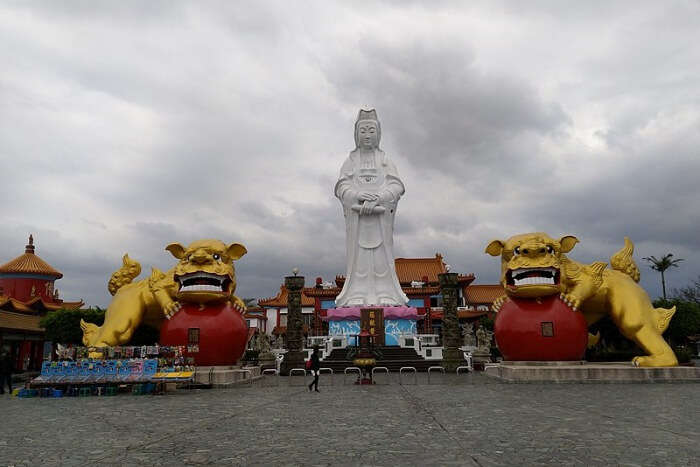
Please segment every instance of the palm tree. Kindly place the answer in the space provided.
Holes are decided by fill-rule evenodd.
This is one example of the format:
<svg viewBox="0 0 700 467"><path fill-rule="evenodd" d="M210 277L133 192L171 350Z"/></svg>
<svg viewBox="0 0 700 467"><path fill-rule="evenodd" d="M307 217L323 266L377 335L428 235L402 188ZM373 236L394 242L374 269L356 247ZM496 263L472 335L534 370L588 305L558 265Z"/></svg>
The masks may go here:
<svg viewBox="0 0 700 467"><path fill-rule="evenodd" d="M650 263L650 268L657 271L661 273L662 285L663 297L666 301L666 292L665 277L664 275L665 271L671 267L678 267L678 263L684 261L684 259L672 259L673 254L669 253L659 259L653 256L647 257L642 258Z"/></svg>

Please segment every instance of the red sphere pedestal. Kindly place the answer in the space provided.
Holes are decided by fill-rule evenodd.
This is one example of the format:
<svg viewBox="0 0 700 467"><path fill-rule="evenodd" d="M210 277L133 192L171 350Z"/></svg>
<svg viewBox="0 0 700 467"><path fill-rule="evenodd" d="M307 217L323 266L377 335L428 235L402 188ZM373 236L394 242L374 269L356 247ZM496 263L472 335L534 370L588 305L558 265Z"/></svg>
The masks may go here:
<svg viewBox="0 0 700 467"><path fill-rule="evenodd" d="M499 349L506 361L574 361L583 359L588 341L587 324L582 313L573 311L556 295L536 299L526 299L512 298L505 303L498 313L494 324L495 338Z"/></svg>
<svg viewBox="0 0 700 467"><path fill-rule="evenodd" d="M160 332L160 344L166 346L188 346L190 329L199 329L192 334L198 333L198 352L187 352L184 356L193 357L197 366L222 366L235 364L242 356L246 348L248 331L245 321L239 312L227 302L221 303L206 304L202 307L196 303L184 303L180 311L170 319L163 322Z"/></svg>

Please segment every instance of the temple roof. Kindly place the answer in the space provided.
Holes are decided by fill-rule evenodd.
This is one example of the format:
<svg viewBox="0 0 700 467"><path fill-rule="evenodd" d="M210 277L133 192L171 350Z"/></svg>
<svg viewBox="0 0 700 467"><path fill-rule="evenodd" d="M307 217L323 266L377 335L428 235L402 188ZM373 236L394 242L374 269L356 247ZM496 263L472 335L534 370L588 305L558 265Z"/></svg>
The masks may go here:
<svg viewBox="0 0 700 467"><path fill-rule="evenodd" d="M265 309L261 307L256 307L256 308L252 310L250 309L246 310L244 314L244 318L249 319L256 319L267 320L267 317L265 313Z"/></svg>
<svg viewBox="0 0 700 467"><path fill-rule="evenodd" d="M55 302L48 302L39 297L33 298L27 301L23 301L0 294L0 310L27 313L39 313L47 311L53 311L61 309L67 309L72 310L81 308L84 304L83 300L76 302L65 302L61 301Z"/></svg>
<svg viewBox="0 0 700 467"><path fill-rule="evenodd" d="M64 275L55 269L39 257L34 252L35 248L33 242L33 236L30 234L29 241L25 248L25 253L0 266L0 274L32 274L50 276L60 279Z"/></svg>
<svg viewBox="0 0 700 467"><path fill-rule="evenodd" d="M427 277L427 283L438 283L438 274L447 272L443 258L441 254L437 253L434 258L395 258L395 265L397 276L401 284L408 284L413 281L420 281Z"/></svg>
<svg viewBox="0 0 700 467"><path fill-rule="evenodd" d="M447 268L440 253L436 253L435 257L425 258L395 258L395 267L397 276L405 294L410 297L440 294L438 274L447 273ZM336 286L327 288L320 286L303 288L302 293L302 306L314 306L313 298L317 297L321 299L334 299L341 293L346 277L338 275L335 279ZM287 290L282 286L279 294L275 297L257 301L259 305L270 307L287 307ZM463 288L471 283L476 277L472 274L459 274L458 282ZM418 288L411 285L414 281L423 282Z"/></svg>
<svg viewBox="0 0 700 467"><path fill-rule="evenodd" d="M274 297L258 300L258 305L262 307L288 307L288 292L285 285L281 285L279 293ZM313 307L315 304L315 300L312 298L307 296L304 292L307 289L303 289L301 297L301 303L302 307Z"/></svg>
<svg viewBox="0 0 700 467"><path fill-rule="evenodd" d="M395 258L395 268L399 282L404 287L408 287L413 281L427 281L426 285L437 286L439 283L438 275L447 272L447 266L444 262L441 253L436 253L435 257L425 258ZM459 274L458 281L461 285L466 285L474 280L474 274ZM345 281L345 276L336 276L335 283L341 289Z"/></svg>
<svg viewBox="0 0 700 467"><path fill-rule="evenodd" d="M470 285L465 288L465 297L467 302L471 304L492 304L496 299L505 294L504 288L499 283L494 285Z"/></svg>
<svg viewBox="0 0 700 467"><path fill-rule="evenodd" d="M44 332L44 329L38 324L43 316L16 313L0 310L0 328L33 332Z"/></svg>
<svg viewBox="0 0 700 467"><path fill-rule="evenodd" d="M326 298L329 299L335 299L343 289L339 287L334 287L332 288L304 288L303 293L309 297L318 297L322 299ZM419 287L403 286L402 289L405 294L410 297L417 296L435 295L440 293L440 289L439 286L427 286Z"/></svg>

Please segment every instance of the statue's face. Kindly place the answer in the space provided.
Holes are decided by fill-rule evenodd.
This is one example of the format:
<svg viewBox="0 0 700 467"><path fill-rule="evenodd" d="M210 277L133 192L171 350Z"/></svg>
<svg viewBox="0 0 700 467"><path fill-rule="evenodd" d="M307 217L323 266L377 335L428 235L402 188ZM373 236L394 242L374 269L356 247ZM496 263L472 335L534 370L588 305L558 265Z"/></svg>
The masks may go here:
<svg viewBox="0 0 700 467"><path fill-rule="evenodd" d="M367 122L360 122L357 129L358 134L358 138L359 144L361 148L366 149L376 148L378 145L378 137L377 126L375 122L365 121Z"/></svg>

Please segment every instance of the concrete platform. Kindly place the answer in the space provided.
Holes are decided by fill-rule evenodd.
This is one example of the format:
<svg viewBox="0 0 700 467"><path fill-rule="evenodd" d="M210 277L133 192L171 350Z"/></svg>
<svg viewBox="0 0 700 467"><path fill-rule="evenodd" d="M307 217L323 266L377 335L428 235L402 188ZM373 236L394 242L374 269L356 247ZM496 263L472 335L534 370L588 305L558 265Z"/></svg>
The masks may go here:
<svg viewBox="0 0 700 467"><path fill-rule="evenodd" d="M505 361L495 364L488 364L485 369L485 374L505 382L520 383L541 382L564 383L663 383L693 382L700 383L700 367L679 366L675 367L643 368L633 366L631 362L590 362L580 361L558 362L509 362Z"/></svg>
<svg viewBox="0 0 700 467"><path fill-rule="evenodd" d="M197 367L195 382L201 384L209 384L217 388L223 388L240 384L249 384L253 381L261 377L261 366L242 367L236 366L214 366L212 367Z"/></svg>

